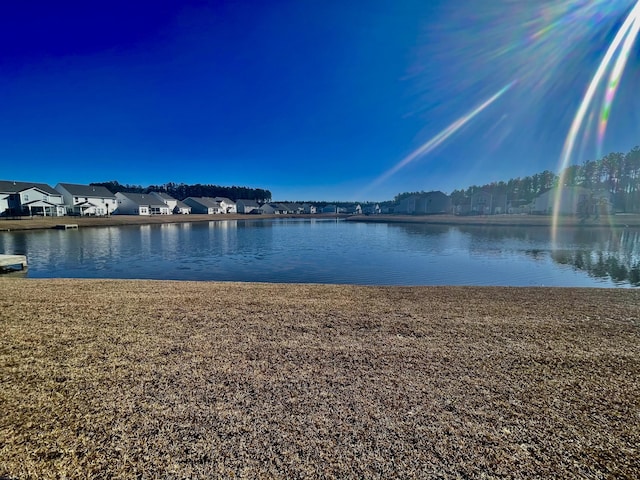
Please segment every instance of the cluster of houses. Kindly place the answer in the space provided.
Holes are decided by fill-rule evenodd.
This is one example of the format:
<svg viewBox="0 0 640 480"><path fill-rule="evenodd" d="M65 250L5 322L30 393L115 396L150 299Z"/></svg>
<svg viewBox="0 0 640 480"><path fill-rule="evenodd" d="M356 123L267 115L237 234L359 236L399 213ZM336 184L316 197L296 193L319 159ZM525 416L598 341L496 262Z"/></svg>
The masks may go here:
<svg viewBox="0 0 640 480"><path fill-rule="evenodd" d="M559 214L604 214L612 212L612 202L609 194L605 192L596 192L580 187L563 187L560 198L557 186L543 193L532 202L509 200L506 195L494 195L485 191L478 192L461 203L453 204L451 197L440 191L427 192L408 196L395 205L381 209L378 204L368 204L363 207L354 203L350 208L334 205L327 205L321 208L308 203L266 203L260 204L253 200L241 199L235 201L222 197L189 197L180 201L163 192L151 192L147 194L120 192L114 194L103 186L99 186L59 183L53 188L46 184L9 181L0 181L0 216L35 215L52 216L75 215L82 216L86 215L101 216L113 214L138 215L205 214L314 214L318 213L341 214L369 214L390 213L416 215L441 214L474 215L515 214L550 214L559 198Z"/></svg>
<svg viewBox="0 0 640 480"><path fill-rule="evenodd" d="M103 186L99 186L59 183L53 188L47 184L10 181L0 181L0 216L38 215L45 216L60 216L67 215L86 216L103 216L112 214L135 215L206 214L229 214L233 213L252 214L304 214L327 213L379 213L379 206L365 206L364 210L357 204L352 211L335 205L327 205L321 208L308 203L266 203L260 204L253 200L241 199L236 201L223 197L189 197L183 200L178 200L163 192L151 192L147 194L120 192L114 194Z"/></svg>

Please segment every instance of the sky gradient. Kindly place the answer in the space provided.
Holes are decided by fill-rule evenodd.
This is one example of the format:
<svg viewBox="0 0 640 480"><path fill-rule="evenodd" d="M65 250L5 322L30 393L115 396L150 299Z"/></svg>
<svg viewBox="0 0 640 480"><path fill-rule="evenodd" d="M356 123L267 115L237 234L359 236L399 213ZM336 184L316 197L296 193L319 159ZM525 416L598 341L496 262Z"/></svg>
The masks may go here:
<svg viewBox="0 0 640 480"><path fill-rule="evenodd" d="M558 169L563 146L579 105L608 47L636 2L632 0L561 0L533 2L515 0L401 1L252 1L190 2L41 2L11 2L0 16L0 180L82 183L114 180L143 186L168 182L247 186L272 190L274 200L382 201L404 191L454 189ZM640 142L640 42L635 41L617 87L601 146L597 142L600 106L607 86L598 89L571 156L571 163L581 163L612 151L627 152ZM414 154L453 124L457 128L428 152Z"/></svg>

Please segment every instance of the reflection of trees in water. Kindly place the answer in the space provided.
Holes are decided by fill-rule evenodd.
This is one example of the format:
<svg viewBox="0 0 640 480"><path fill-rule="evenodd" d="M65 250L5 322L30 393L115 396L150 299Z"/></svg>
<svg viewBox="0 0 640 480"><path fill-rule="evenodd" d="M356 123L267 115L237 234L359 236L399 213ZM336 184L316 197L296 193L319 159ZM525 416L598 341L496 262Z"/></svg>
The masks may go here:
<svg viewBox="0 0 640 480"><path fill-rule="evenodd" d="M627 229L583 228L559 230L557 236L558 249L552 250L550 230L546 228L530 227L519 228L515 227L495 228L491 227L461 227L460 231L469 234L471 238L484 246L486 239L497 244L506 240L517 240L529 242L542 248L526 248L523 253L535 260L542 261L550 256L556 263L571 266L596 278L609 279L618 284L627 283L640 287L640 231Z"/></svg>
<svg viewBox="0 0 640 480"><path fill-rule="evenodd" d="M451 226L443 225L414 224L409 223L389 223L387 228L399 228L410 235L426 237L435 236L439 236L447 234L452 228Z"/></svg>
<svg viewBox="0 0 640 480"><path fill-rule="evenodd" d="M635 286L640 286L640 261L626 263L616 256L616 253L607 252L573 251L557 251L552 253L553 260L560 264L566 265L570 265L577 269L585 271L590 275L597 278L610 279L617 283L622 283L627 282Z"/></svg>
<svg viewBox="0 0 640 480"><path fill-rule="evenodd" d="M592 277L610 280L619 284L628 283L634 286L640 286L640 230L599 228L562 228L557 232L555 251L551 242L551 230L547 227L445 226L439 226L415 224L391 224L414 236L426 237L443 236L451 232L459 232L469 239L469 252L477 251L485 255L490 254L490 249L500 252L517 251L537 261L544 261L549 258L558 264L571 266L578 270L587 272Z"/></svg>
<svg viewBox="0 0 640 480"><path fill-rule="evenodd" d="M586 272L591 276L598 278L609 279L617 283L628 283L635 286L640 286L640 232L626 230L617 232L612 232L607 242L594 244L589 248L585 248L582 244L580 248L569 250L557 250L551 253L552 259L559 264L570 265L575 268Z"/></svg>

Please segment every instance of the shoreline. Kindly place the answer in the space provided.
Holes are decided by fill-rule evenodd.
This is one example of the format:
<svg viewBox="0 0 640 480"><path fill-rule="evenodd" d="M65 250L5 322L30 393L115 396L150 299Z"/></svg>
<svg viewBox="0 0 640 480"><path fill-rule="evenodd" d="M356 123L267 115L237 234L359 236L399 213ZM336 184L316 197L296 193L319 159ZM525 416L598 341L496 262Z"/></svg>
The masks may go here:
<svg viewBox="0 0 640 480"><path fill-rule="evenodd" d="M23 218L18 220L0 218L0 232L46 229L52 229L61 224L75 224L79 227L98 227L165 224L178 223L193 223L236 220L249 221L283 218L335 218L335 216L315 215L256 215L234 214L221 214L215 215L199 214L175 215L155 215L151 216L129 215L113 215L102 217L76 216Z"/></svg>
<svg viewBox="0 0 640 480"><path fill-rule="evenodd" d="M368 287L344 285L262 284L128 280L0 279L1 374L0 477L88 478L93 476L233 478L422 478L499 477L522 478L638 478L640 466L640 291L621 289L482 287Z"/></svg>
<svg viewBox="0 0 640 480"><path fill-rule="evenodd" d="M343 219L347 221L370 223L415 223L429 225L499 227L552 227L552 217L541 215L502 215L480 216L430 215L419 216L386 214L371 215L321 214L259 215L231 214L206 215L202 214L191 214L189 215L157 215L153 216L113 215L106 217L42 217L24 218L19 220L0 218L0 233L5 232L45 229L52 229L57 225L72 224L81 227L97 227L178 223L191 223L234 220L239 221L250 221L293 218L316 219ZM618 214L582 221L575 217L560 217L559 227L566 228L640 228L640 214Z"/></svg>
<svg viewBox="0 0 640 480"><path fill-rule="evenodd" d="M379 214L381 215L357 216L351 216L346 220L353 221L376 223L414 223L434 225L457 226L456 225L490 227L552 227L552 217L547 215L522 215L516 214L471 216L441 215L403 215ZM620 214L603 216L597 219L591 218L584 221L574 216L564 216L559 218L558 226L562 228L633 228L640 227L640 214Z"/></svg>

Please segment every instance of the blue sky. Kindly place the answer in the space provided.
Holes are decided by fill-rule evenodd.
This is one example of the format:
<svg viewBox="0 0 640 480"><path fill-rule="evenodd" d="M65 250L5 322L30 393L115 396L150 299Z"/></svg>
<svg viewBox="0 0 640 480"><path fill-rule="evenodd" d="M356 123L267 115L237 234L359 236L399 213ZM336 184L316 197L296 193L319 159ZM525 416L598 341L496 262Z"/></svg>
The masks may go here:
<svg viewBox="0 0 640 480"><path fill-rule="evenodd" d="M0 29L0 178L8 180L83 183L112 180L144 185L174 182L238 185L270 189L275 200L387 200L399 192L440 189L444 191L556 169L569 128L587 88L611 41L635 3L631 0L555 1L475 0L443 1L394 0L342 1L245 1L221 2L191 1L175 2L14 2L3 6ZM617 88L602 146L596 144L599 102L590 125L586 119L570 161L580 163L611 151L627 152L640 142L640 46L636 40ZM443 130L500 92L499 96L435 148L384 175ZM600 103L604 86L595 97Z"/></svg>

